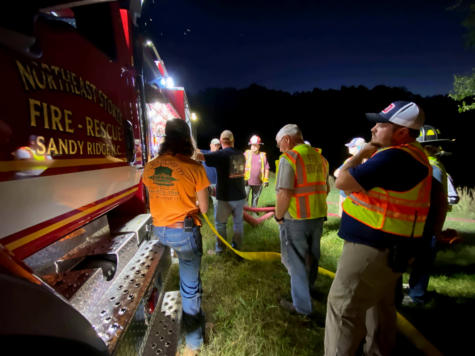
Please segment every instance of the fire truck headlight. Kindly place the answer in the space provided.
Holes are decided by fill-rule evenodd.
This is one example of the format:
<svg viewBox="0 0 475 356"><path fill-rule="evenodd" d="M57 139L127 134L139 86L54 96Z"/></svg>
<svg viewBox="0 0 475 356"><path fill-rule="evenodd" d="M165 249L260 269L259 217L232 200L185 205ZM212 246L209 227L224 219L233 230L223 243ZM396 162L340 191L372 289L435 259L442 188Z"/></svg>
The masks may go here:
<svg viewBox="0 0 475 356"><path fill-rule="evenodd" d="M167 88L171 88L175 86L173 78L169 77L167 77L166 80L166 86Z"/></svg>
<svg viewBox="0 0 475 356"><path fill-rule="evenodd" d="M169 77L165 77L160 79L160 85L167 88L173 88L175 86L173 78Z"/></svg>

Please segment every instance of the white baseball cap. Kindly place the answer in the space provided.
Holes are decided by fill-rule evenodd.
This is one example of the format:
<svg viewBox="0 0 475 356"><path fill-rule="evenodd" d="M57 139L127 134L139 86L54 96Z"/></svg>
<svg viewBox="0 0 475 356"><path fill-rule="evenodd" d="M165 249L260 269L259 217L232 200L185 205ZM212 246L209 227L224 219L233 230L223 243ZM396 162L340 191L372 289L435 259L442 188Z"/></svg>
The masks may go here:
<svg viewBox="0 0 475 356"><path fill-rule="evenodd" d="M344 145L348 147L350 148L355 147L362 147L366 142L363 138L359 137L355 137L349 142Z"/></svg>

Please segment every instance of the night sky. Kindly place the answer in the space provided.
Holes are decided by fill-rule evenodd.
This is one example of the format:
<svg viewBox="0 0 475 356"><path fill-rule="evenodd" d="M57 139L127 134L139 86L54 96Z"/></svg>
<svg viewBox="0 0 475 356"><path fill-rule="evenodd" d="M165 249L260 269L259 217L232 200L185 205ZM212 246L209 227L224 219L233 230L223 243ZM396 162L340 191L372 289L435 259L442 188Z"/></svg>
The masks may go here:
<svg viewBox="0 0 475 356"><path fill-rule="evenodd" d="M291 92L362 85L371 88L378 84L405 87L413 93L423 95L448 94L452 88L454 74L469 74L475 65L475 50L464 47L465 28L460 24L467 15L468 2L453 10L448 9L454 0L341 1L235 0L146 0L144 10L145 27L148 31L177 86L183 86L190 94L209 87L226 87L243 88L255 83L269 88Z"/></svg>

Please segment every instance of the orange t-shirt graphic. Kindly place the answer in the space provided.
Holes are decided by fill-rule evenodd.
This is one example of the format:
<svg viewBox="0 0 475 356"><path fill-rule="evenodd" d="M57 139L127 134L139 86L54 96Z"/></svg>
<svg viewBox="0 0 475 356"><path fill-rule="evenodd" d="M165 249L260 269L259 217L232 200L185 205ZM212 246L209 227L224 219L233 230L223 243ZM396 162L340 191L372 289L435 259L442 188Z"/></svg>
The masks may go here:
<svg viewBox="0 0 475 356"><path fill-rule="evenodd" d="M150 204L150 209L154 226L168 226L178 222L183 222L187 215L198 213L199 209L196 204L197 198L196 192L204 189L210 185L204 167L198 162L179 154L175 156L165 154L157 157L145 165L143 176L143 181L149 192Z"/></svg>

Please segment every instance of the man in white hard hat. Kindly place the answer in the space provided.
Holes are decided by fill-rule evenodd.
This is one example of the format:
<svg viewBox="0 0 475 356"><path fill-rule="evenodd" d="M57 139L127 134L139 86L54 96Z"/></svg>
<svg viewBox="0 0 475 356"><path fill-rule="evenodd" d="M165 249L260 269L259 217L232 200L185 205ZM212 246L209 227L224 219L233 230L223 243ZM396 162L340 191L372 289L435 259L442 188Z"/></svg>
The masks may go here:
<svg viewBox="0 0 475 356"><path fill-rule="evenodd" d="M251 206L253 207L257 207L259 198L262 192L263 187L267 187L270 167L265 152L260 151L260 146L263 144L260 137L256 135L253 135L248 143L250 146L250 150L246 150L244 154L246 159L244 180L246 184L246 199L249 200L249 196L252 191Z"/></svg>

